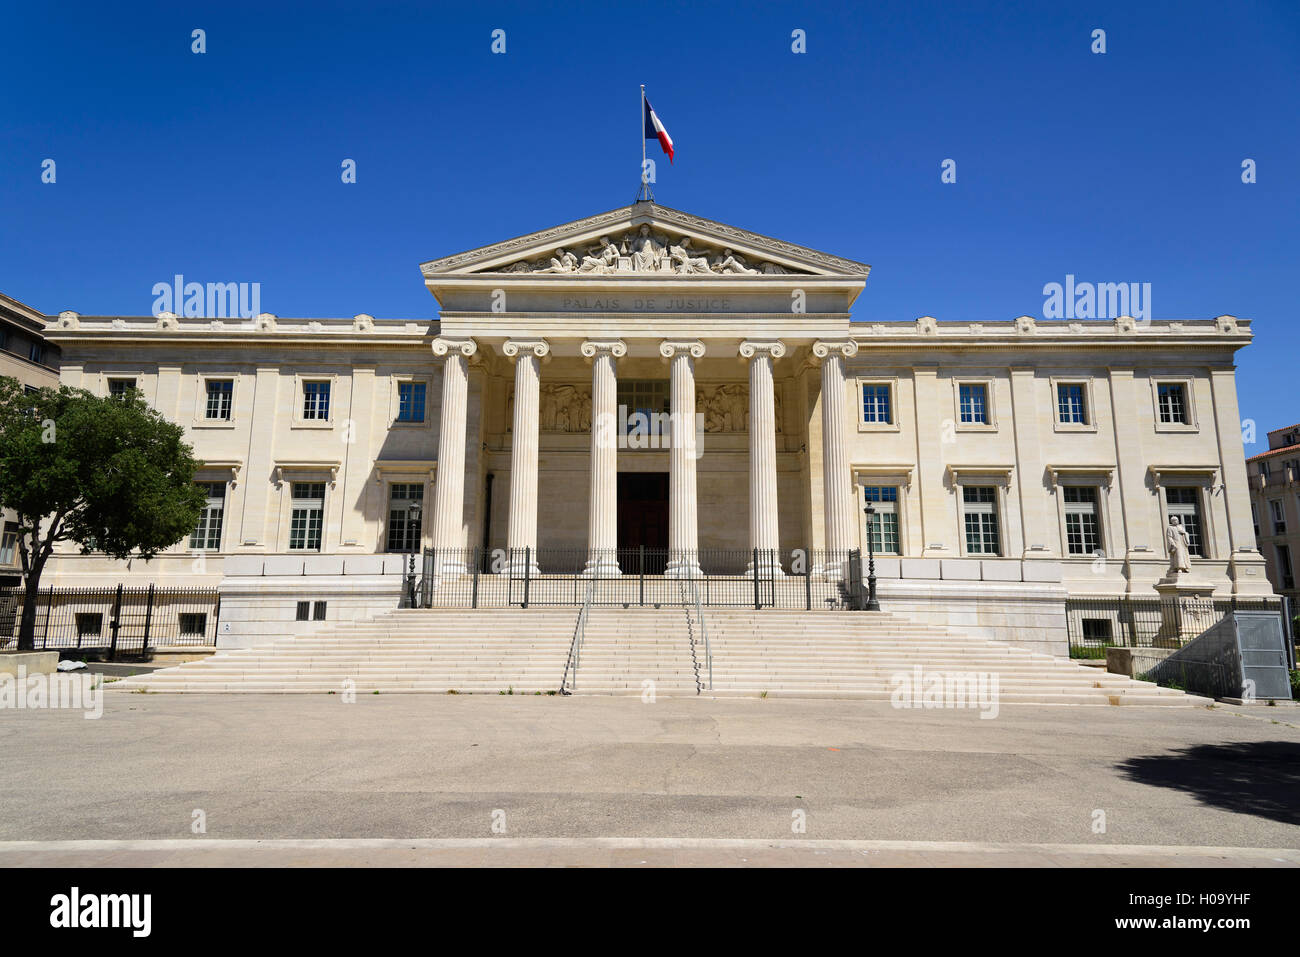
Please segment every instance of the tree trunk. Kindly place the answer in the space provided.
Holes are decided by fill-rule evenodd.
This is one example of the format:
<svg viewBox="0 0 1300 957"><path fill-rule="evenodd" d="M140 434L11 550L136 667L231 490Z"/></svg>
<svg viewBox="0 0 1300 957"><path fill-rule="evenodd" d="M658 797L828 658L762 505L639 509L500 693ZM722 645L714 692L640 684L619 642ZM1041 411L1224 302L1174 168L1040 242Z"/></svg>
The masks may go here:
<svg viewBox="0 0 1300 957"><path fill-rule="evenodd" d="M34 651L34 638L40 577L45 561L39 559L32 561L26 581L17 648L18 651Z"/></svg>

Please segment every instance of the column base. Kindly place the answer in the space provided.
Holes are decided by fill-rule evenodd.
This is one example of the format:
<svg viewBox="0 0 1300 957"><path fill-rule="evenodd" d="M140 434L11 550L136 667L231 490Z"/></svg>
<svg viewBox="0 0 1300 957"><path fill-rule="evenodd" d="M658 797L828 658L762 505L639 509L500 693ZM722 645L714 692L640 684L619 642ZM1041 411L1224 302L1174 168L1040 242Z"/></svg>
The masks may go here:
<svg viewBox="0 0 1300 957"><path fill-rule="evenodd" d="M784 578L785 574L778 559L775 555L769 556L760 555L757 568L760 577L769 578ZM753 578L755 574L755 563L751 560L746 569L744 577Z"/></svg>
<svg viewBox="0 0 1300 957"><path fill-rule="evenodd" d="M596 578L610 578L621 577L622 573L615 556L611 555L593 555L589 557L581 577Z"/></svg>
<svg viewBox="0 0 1300 957"><path fill-rule="evenodd" d="M524 561L521 557L510 561L498 574L520 579L526 577L537 577L540 573L540 569L536 561Z"/></svg>
<svg viewBox="0 0 1300 957"><path fill-rule="evenodd" d="M691 579L704 577L702 570L694 557L676 559L669 559L664 574L664 578L679 579Z"/></svg>

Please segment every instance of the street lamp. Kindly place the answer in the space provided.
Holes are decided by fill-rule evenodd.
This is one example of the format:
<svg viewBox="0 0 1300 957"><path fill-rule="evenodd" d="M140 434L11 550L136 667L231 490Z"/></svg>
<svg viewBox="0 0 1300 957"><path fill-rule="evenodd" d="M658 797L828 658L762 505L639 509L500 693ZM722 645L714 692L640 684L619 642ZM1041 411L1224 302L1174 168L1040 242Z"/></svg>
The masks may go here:
<svg viewBox="0 0 1300 957"><path fill-rule="evenodd" d="M406 534L408 549L408 570L406 582L406 607L412 608L417 607L415 589L415 552L421 539L422 528L420 523L422 508L420 501L412 501L407 508L407 525ZM414 526L414 534L411 533Z"/></svg>
<svg viewBox="0 0 1300 957"><path fill-rule="evenodd" d="M867 540L869 556L868 575L867 581L868 585L868 594L864 611L879 611L880 607L876 594L876 578L874 564L874 518L876 514L873 504L869 501L864 508L867 521Z"/></svg>

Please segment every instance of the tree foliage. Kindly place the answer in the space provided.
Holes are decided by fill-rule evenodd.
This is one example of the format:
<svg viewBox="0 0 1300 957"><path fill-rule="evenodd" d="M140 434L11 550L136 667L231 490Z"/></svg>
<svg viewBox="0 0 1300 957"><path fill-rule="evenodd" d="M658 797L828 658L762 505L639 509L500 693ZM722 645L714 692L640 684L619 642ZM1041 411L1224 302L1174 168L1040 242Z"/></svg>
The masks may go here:
<svg viewBox="0 0 1300 957"><path fill-rule="evenodd" d="M28 588L19 647L30 647L29 608L32 612L40 575L55 545L66 540L80 545L83 552L96 551L117 559L152 558L193 531L206 498L193 482L198 464L180 426L167 421L133 390L124 397L102 397L64 386L27 392L17 380L0 377L0 506L17 512L20 557Z"/></svg>

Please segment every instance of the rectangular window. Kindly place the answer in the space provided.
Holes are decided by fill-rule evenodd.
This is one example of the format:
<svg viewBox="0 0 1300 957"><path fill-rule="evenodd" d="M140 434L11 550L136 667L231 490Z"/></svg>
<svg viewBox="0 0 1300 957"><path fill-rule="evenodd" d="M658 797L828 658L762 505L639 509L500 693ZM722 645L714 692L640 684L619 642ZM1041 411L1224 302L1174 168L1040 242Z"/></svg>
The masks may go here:
<svg viewBox="0 0 1300 957"><path fill-rule="evenodd" d="M1269 502L1270 511L1273 528L1273 534L1284 534L1286 531L1286 523L1283 505L1282 501L1274 500Z"/></svg>
<svg viewBox="0 0 1300 957"><path fill-rule="evenodd" d="M191 536L189 546L191 550L219 550L223 523L226 488L225 482L198 482L197 485L205 492L207 499L199 518L195 531Z"/></svg>
<svg viewBox="0 0 1300 957"><path fill-rule="evenodd" d="M1269 464L1267 460L1261 460L1259 463L1259 474L1266 479L1269 477Z"/></svg>
<svg viewBox="0 0 1300 957"><path fill-rule="evenodd" d="M1255 536L1257 540L1260 538L1260 528L1258 510L1256 504L1252 502L1251 505L1251 510Z"/></svg>
<svg viewBox="0 0 1300 957"><path fill-rule="evenodd" d="M326 619L327 601L315 601L313 607L313 612L312 619L318 621L322 621Z"/></svg>
<svg viewBox="0 0 1300 957"><path fill-rule="evenodd" d="M206 637L207 613L179 613L178 618L179 632L182 637Z"/></svg>
<svg viewBox="0 0 1300 957"><path fill-rule="evenodd" d="M0 565L11 566L18 564L17 544L18 540L18 525L13 522L5 522L2 537L0 537Z"/></svg>
<svg viewBox="0 0 1300 957"><path fill-rule="evenodd" d="M136 389L136 379L132 378L113 378L108 380L108 392L110 397L116 399L124 399L130 391Z"/></svg>
<svg viewBox="0 0 1300 957"><path fill-rule="evenodd" d="M1189 542L1189 553L1198 557L1207 557L1204 548L1201 525L1199 495L1195 487L1167 487L1165 491L1167 512L1170 517L1177 516L1188 534Z"/></svg>
<svg viewBox="0 0 1300 957"><path fill-rule="evenodd" d="M871 541L871 547L876 553L899 554L898 493L897 487L864 487L864 501L872 503L875 510L868 533Z"/></svg>
<svg viewBox="0 0 1300 957"><path fill-rule="evenodd" d="M1159 383L1157 387L1159 410L1159 421L1164 424L1190 424L1184 385L1180 383Z"/></svg>
<svg viewBox="0 0 1300 957"><path fill-rule="evenodd" d="M966 550L970 554L1000 555L1000 544L996 489L992 487L975 487L965 486L962 491L963 496Z"/></svg>
<svg viewBox="0 0 1300 957"><path fill-rule="evenodd" d="M419 423L424 421L425 415L426 384L421 382L403 382L398 384L398 393L399 405L397 417L397 421L402 422Z"/></svg>
<svg viewBox="0 0 1300 957"><path fill-rule="evenodd" d="M863 406L863 422L869 423L892 424L892 416L890 386L886 384L864 384L862 388Z"/></svg>
<svg viewBox="0 0 1300 957"><path fill-rule="evenodd" d="M320 551L321 547L325 483L292 483L292 494L289 549L299 551Z"/></svg>
<svg viewBox="0 0 1300 957"><path fill-rule="evenodd" d="M206 399L205 418L209 420L217 420L228 421L232 419L233 380L207 380L206 385Z"/></svg>
<svg viewBox="0 0 1300 957"><path fill-rule="evenodd" d="M38 341L31 343L29 351L29 360L35 363L43 363L44 357L44 344Z"/></svg>
<svg viewBox="0 0 1300 957"><path fill-rule="evenodd" d="M1085 387L1082 383L1065 383L1057 385L1058 421L1063 424L1087 424L1087 415Z"/></svg>
<svg viewBox="0 0 1300 957"><path fill-rule="evenodd" d="M422 503L424 487L419 483L393 483L390 487L388 522L387 552L404 553L417 551L420 547L422 518L413 520L408 512L412 503Z"/></svg>
<svg viewBox="0 0 1300 957"><path fill-rule="evenodd" d="M1062 488L1064 506L1068 555L1093 555L1102 552L1098 514L1098 497L1096 488L1066 486Z"/></svg>
<svg viewBox="0 0 1300 957"><path fill-rule="evenodd" d="M330 389L331 383L327 381L303 382L303 412L302 416L303 420L325 421L329 420L330 402Z"/></svg>
<svg viewBox="0 0 1300 957"><path fill-rule="evenodd" d="M1279 576L1281 580L1281 588L1289 590L1295 587L1289 547L1285 545L1276 545Z"/></svg>
<svg viewBox="0 0 1300 957"><path fill-rule="evenodd" d="M310 619L311 605L311 601L298 601L296 604L296 611L295 620L300 621L306 621Z"/></svg>
<svg viewBox="0 0 1300 957"><path fill-rule="evenodd" d="M78 638L101 636L103 627L103 613L76 613L75 621Z"/></svg>
<svg viewBox="0 0 1300 957"><path fill-rule="evenodd" d="M627 380L619 379L617 383L617 403L628 418L620 426L625 434L635 428L639 430L653 430L654 416L670 412L668 380ZM729 431L741 431L745 423L739 422ZM643 415L644 419L634 418Z"/></svg>
<svg viewBox="0 0 1300 957"><path fill-rule="evenodd" d="M1083 640L1090 644L1096 644L1109 645L1112 640L1112 633L1111 620L1103 618L1082 618L1081 623Z"/></svg>
<svg viewBox="0 0 1300 957"><path fill-rule="evenodd" d="M966 424L988 424L987 389L984 384L960 384L959 389L959 400L960 422Z"/></svg>

